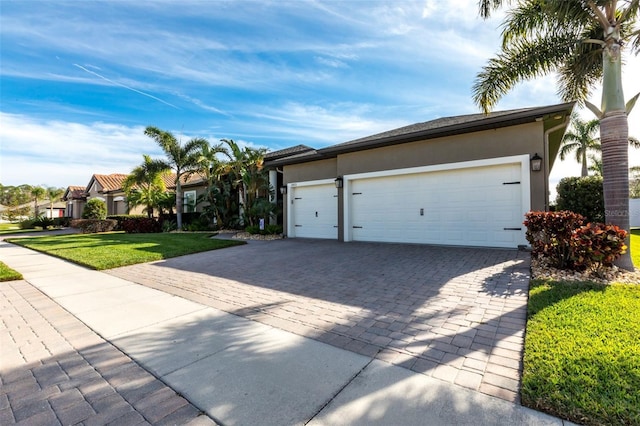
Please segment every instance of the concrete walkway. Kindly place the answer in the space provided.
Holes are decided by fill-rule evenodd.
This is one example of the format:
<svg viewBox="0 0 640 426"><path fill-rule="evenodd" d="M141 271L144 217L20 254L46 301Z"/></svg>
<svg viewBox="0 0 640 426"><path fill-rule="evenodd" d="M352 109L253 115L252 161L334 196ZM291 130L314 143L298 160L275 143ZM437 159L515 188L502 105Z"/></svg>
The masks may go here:
<svg viewBox="0 0 640 426"><path fill-rule="evenodd" d="M55 258L0 242L0 260L23 274L25 281L1 285L2 326L0 413L0 423L57 424L80 423L95 424L113 421L117 424L215 422L226 425L291 425L295 424L334 425L380 424L425 425L501 424L518 425L562 425L562 421L524 407L405 369L380 360L341 349L103 273L89 270ZM74 359L83 374L71 372ZM106 396L93 395L91 389L100 389ZM205 412L209 417L199 416L198 410ZM25 403L36 395L34 404Z"/></svg>

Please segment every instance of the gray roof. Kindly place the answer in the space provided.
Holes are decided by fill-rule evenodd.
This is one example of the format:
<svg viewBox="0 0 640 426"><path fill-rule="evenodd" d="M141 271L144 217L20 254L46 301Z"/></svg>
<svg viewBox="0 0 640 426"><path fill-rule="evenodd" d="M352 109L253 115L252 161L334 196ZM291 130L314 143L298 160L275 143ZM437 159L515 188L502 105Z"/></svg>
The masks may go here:
<svg viewBox="0 0 640 426"><path fill-rule="evenodd" d="M306 162L326 158L331 158L341 154L363 150L411 142L505 127L539 121L559 114L566 115L570 114L575 104L574 102L566 103L542 107L525 108L494 112L487 114L473 114L441 118L410 125L354 140L292 156L282 157L268 162L266 166L276 166Z"/></svg>
<svg viewBox="0 0 640 426"><path fill-rule="evenodd" d="M267 152L264 156L264 160L267 161L275 160L280 158L293 156L298 155L305 152L314 151L314 149L305 145L300 144L295 146L271 152Z"/></svg>

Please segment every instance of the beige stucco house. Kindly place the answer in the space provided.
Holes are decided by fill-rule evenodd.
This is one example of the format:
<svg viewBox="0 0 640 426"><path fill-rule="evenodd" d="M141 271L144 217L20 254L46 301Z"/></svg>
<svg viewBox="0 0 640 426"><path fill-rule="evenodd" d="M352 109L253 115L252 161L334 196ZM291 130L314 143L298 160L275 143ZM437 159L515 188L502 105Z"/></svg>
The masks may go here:
<svg viewBox="0 0 640 426"><path fill-rule="evenodd" d="M86 203L86 188L83 186L68 186L62 198L62 200L66 203L65 216L73 219L77 219L81 218L82 212Z"/></svg>
<svg viewBox="0 0 640 426"><path fill-rule="evenodd" d="M131 209L127 202L126 194L123 189L123 184L127 174L114 173L109 175L99 174L93 174L87 186L69 186L62 199L67 203L66 216L74 219L81 218L84 206L89 199L96 198L105 202L108 215L139 214L143 214L144 206L137 206ZM196 205L197 197L205 192L205 184L200 176L194 174L188 178L183 179L182 187L184 195L184 212L201 211L202 206ZM169 174L164 177L165 185L168 190L175 190L175 174Z"/></svg>
<svg viewBox="0 0 640 426"><path fill-rule="evenodd" d="M408 126L321 149L305 151L275 159L268 159L264 164L281 176L282 185L284 230L287 237L326 238L347 241L371 241L516 248L527 244L523 222L525 213L531 210L547 210L549 205L548 176L556 158L574 103L549 106L443 118Z"/></svg>

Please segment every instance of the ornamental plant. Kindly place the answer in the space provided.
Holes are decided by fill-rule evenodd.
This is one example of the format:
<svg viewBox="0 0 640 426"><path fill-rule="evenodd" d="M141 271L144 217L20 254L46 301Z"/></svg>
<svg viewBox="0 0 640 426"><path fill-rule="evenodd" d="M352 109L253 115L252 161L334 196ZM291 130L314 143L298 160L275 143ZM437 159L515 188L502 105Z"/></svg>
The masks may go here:
<svg viewBox="0 0 640 426"><path fill-rule="evenodd" d="M572 268L572 235L574 230L584 225L585 219L582 215L569 211L560 211L558 212L530 212L526 214L524 224L527 228L526 237L532 248L532 254L534 257L543 258L552 266L562 269Z"/></svg>
<svg viewBox="0 0 640 426"><path fill-rule="evenodd" d="M605 268L613 266L614 262L628 248L625 244L625 239L627 236L627 232L615 225L607 225L600 223L590 223L581 227L574 232L572 236L572 260L576 269L580 269L591 270L599 276L603 276Z"/></svg>
<svg viewBox="0 0 640 426"><path fill-rule="evenodd" d="M153 218L141 217L134 217L123 220L121 224L123 230L127 233L158 233L162 232L162 224L157 220Z"/></svg>

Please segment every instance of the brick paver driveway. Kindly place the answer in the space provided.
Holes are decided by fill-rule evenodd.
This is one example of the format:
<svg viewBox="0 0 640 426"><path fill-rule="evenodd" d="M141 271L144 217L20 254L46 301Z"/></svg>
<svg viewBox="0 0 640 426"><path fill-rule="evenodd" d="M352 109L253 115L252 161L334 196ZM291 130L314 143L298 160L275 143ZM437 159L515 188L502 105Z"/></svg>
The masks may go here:
<svg viewBox="0 0 640 426"><path fill-rule="evenodd" d="M436 247L419 245L365 243L342 243L335 241L293 239L264 242L252 242L247 245L111 270L111 274L193 300L207 305L362 354L384 360L424 374L509 400L517 400L526 314L527 292L529 277L529 253L514 250Z"/></svg>

